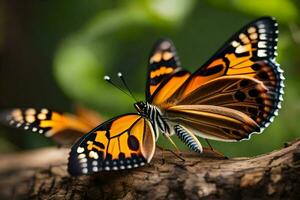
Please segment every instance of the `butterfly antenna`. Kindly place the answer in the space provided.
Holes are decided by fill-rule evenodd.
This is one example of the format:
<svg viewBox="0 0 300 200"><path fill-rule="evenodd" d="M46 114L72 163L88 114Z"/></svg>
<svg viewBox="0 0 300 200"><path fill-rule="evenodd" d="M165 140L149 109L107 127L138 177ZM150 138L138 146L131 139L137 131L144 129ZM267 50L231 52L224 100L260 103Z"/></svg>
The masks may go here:
<svg viewBox="0 0 300 200"><path fill-rule="evenodd" d="M137 102L139 102L137 100L128 86L121 72L118 72L117 76L118 74L118 76L122 81L122 82L126 88L133 99Z"/></svg>
<svg viewBox="0 0 300 200"><path fill-rule="evenodd" d="M110 77L106 75L104 76L104 80L112 85L127 95L127 96L132 97L132 95L127 93L127 92L113 82L112 81Z"/></svg>

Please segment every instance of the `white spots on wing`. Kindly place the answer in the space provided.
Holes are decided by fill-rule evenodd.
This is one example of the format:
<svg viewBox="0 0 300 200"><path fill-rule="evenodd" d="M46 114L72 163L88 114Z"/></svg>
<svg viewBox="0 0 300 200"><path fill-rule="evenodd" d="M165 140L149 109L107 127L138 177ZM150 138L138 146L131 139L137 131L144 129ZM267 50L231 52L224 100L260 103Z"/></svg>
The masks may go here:
<svg viewBox="0 0 300 200"><path fill-rule="evenodd" d="M36 120L35 119L34 115L27 115L25 118L26 122L31 123L32 123Z"/></svg>
<svg viewBox="0 0 300 200"><path fill-rule="evenodd" d="M264 126L267 127L270 125L270 122L267 123L266 122ZM272 119L271 117L270 121Z"/></svg>
<svg viewBox="0 0 300 200"><path fill-rule="evenodd" d="M36 132L38 129L35 127L33 127L32 130L34 132Z"/></svg>
<svg viewBox="0 0 300 200"><path fill-rule="evenodd" d="M132 165L127 165L127 167L126 165L127 169L132 169Z"/></svg>
<svg viewBox="0 0 300 200"><path fill-rule="evenodd" d="M41 128L39 131L40 134L43 134L44 132Z"/></svg>
<svg viewBox="0 0 300 200"><path fill-rule="evenodd" d="M248 36L243 33L242 32L239 36L240 40L245 44L251 43L250 42L250 41L248 37L246 37Z"/></svg>
<svg viewBox="0 0 300 200"><path fill-rule="evenodd" d="M241 44L240 43L236 41L233 41L232 44L232 46L236 48L237 47Z"/></svg>
<svg viewBox="0 0 300 200"><path fill-rule="evenodd" d="M266 40L267 39L267 35L265 34L260 34L259 37L260 40Z"/></svg>
<svg viewBox="0 0 300 200"><path fill-rule="evenodd" d="M258 27L260 29L265 28L265 25L263 24L259 24Z"/></svg>
<svg viewBox="0 0 300 200"><path fill-rule="evenodd" d="M92 165L95 166L99 165L98 164L98 162L94 160L93 162L92 160Z"/></svg>
<svg viewBox="0 0 300 200"><path fill-rule="evenodd" d="M161 52L159 52L155 53L150 59L150 62L151 64L155 62L160 62L162 58L162 56Z"/></svg>
<svg viewBox="0 0 300 200"><path fill-rule="evenodd" d="M79 153L79 154L84 152L84 148L82 147L78 147L77 149L77 153Z"/></svg>
<svg viewBox="0 0 300 200"><path fill-rule="evenodd" d="M82 158L82 160L81 158L79 162L82 163L86 163L87 162L87 158Z"/></svg>
<svg viewBox="0 0 300 200"><path fill-rule="evenodd" d="M36 110L32 108L28 108L30 109L27 109L25 113L27 114L25 115L35 115L36 114Z"/></svg>
<svg viewBox="0 0 300 200"><path fill-rule="evenodd" d="M78 155L78 159L82 159L86 157L87 156L83 153L82 153Z"/></svg>
<svg viewBox="0 0 300 200"><path fill-rule="evenodd" d="M37 114L39 115L37 116L39 120L45 120L46 118L46 114L43 113L39 113L41 114Z"/></svg>
<svg viewBox="0 0 300 200"><path fill-rule="evenodd" d="M258 43L258 47L261 48L266 48L267 46L267 42L263 41L259 41Z"/></svg>
<svg viewBox="0 0 300 200"><path fill-rule="evenodd" d="M10 120L9 123L9 125L13 125L15 121L14 120Z"/></svg>
<svg viewBox="0 0 300 200"><path fill-rule="evenodd" d="M171 47L171 43L168 41L164 41L160 44L160 48L164 50L169 49Z"/></svg>
<svg viewBox="0 0 300 200"><path fill-rule="evenodd" d="M52 131L47 131L45 134L46 137L50 137L54 135L54 132Z"/></svg>
<svg viewBox="0 0 300 200"><path fill-rule="evenodd" d="M282 88L280 88L280 93L283 94L284 94L284 89Z"/></svg>
<svg viewBox="0 0 300 200"><path fill-rule="evenodd" d="M250 39L255 40L258 38L258 34L257 33L253 33L251 34L250 35Z"/></svg>
<svg viewBox="0 0 300 200"><path fill-rule="evenodd" d="M19 123L15 126L18 128L22 126L22 123Z"/></svg>
<svg viewBox="0 0 300 200"><path fill-rule="evenodd" d="M256 32L256 28L254 27L249 27L247 31L248 31L249 34Z"/></svg>
<svg viewBox="0 0 300 200"><path fill-rule="evenodd" d="M44 109L41 110L41 113L46 114L48 114L49 110L44 108Z"/></svg>
<svg viewBox="0 0 300 200"><path fill-rule="evenodd" d="M89 157L94 159L98 159L99 158L98 153L94 151L90 151L89 153Z"/></svg>
<svg viewBox="0 0 300 200"><path fill-rule="evenodd" d="M104 170L109 171L110 171L110 167L108 166L107 165L104 169Z"/></svg>
<svg viewBox="0 0 300 200"><path fill-rule="evenodd" d="M267 55L267 51L264 49L259 49L257 52L258 57L266 57Z"/></svg>
<svg viewBox="0 0 300 200"><path fill-rule="evenodd" d="M25 126L24 129L27 130L29 129L29 126Z"/></svg>
<svg viewBox="0 0 300 200"><path fill-rule="evenodd" d="M14 109L12 112L12 116L15 118L21 116L22 118L22 111L19 109Z"/></svg>
<svg viewBox="0 0 300 200"><path fill-rule="evenodd" d="M260 33L266 33L266 29L262 28L261 28L257 31Z"/></svg>
<svg viewBox="0 0 300 200"><path fill-rule="evenodd" d="M283 98L281 94L279 97L280 102L281 101L283 101Z"/></svg>
<svg viewBox="0 0 300 200"><path fill-rule="evenodd" d="M240 46L236 48L235 52L238 53L242 53L247 51L247 50L246 46Z"/></svg>
<svg viewBox="0 0 300 200"><path fill-rule="evenodd" d="M23 121L23 117L24 116L21 115L17 116L14 118L15 120L20 122Z"/></svg>
<svg viewBox="0 0 300 200"><path fill-rule="evenodd" d="M88 170L87 168L83 168L82 171L83 174L87 174Z"/></svg>
<svg viewBox="0 0 300 200"><path fill-rule="evenodd" d="M163 59L166 61L170 60L173 56L173 54L169 52L165 52L163 55Z"/></svg>
<svg viewBox="0 0 300 200"><path fill-rule="evenodd" d="M98 166L97 168L96 166L92 168L93 173L94 172L98 172Z"/></svg>
<svg viewBox="0 0 300 200"><path fill-rule="evenodd" d="M118 171L118 167L117 166L113 166L113 168L112 169L116 171L117 169Z"/></svg>
<svg viewBox="0 0 300 200"><path fill-rule="evenodd" d="M85 154L82 152L84 152L84 148L80 147L77 148L77 153L79 153L78 158L78 160L82 169L81 169L83 174L89 173L88 172L88 162L87 164L88 159L87 159Z"/></svg>

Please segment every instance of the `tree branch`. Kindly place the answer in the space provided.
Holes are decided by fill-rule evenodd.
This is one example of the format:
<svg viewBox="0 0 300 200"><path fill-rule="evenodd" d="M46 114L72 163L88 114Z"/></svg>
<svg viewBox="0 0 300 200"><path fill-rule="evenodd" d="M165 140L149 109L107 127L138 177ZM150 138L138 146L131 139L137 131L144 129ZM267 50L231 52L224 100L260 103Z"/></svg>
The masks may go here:
<svg viewBox="0 0 300 200"><path fill-rule="evenodd" d="M164 153L165 163L162 162L161 151L157 151L154 159L148 166L131 170L112 172L105 172L90 176L70 177L66 170L66 164L68 157L68 149L47 148L28 152L0 156L0 199L26 198L39 199L197 199L201 198L206 199L300 199L300 140L297 140L278 151L252 158L245 158L223 159L213 157L208 154L198 155L190 153L183 153L185 163L170 153Z"/></svg>

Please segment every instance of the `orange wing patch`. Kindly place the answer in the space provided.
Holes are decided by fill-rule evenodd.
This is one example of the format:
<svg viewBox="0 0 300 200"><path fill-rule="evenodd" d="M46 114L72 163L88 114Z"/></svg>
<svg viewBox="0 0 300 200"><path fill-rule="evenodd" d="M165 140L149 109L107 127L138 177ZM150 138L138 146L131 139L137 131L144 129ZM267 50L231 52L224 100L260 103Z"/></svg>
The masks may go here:
<svg viewBox="0 0 300 200"><path fill-rule="evenodd" d="M102 124L82 138L73 146L70 155L68 169L71 175L75 175L86 174L105 170L105 171L134 168L135 167L142 166L151 160L155 149L155 138L151 123L147 120L139 115L135 114L126 114L110 120Z"/></svg>
<svg viewBox="0 0 300 200"><path fill-rule="evenodd" d="M53 139L55 141L60 144L66 145L67 144L71 144L77 139L92 129L93 125L83 120L80 116L76 116L71 114L64 114L46 109L36 109L32 108L22 109L17 108L15 109L7 110L0 113L0 122L5 125L15 128L26 130L40 134ZM100 119L97 119L98 123L101 123Z"/></svg>
<svg viewBox="0 0 300 200"><path fill-rule="evenodd" d="M161 76L172 73L174 70L172 67L168 67L162 66L162 67L156 70L151 72L150 74L150 78L153 79L153 78Z"/></svg>
<svg viewBox="0 0 300 200"><path fill-rule="evenodd" d="M166 100L170 98L182 85L188 78L190 76L190 72L180 71L173 75L164 83L160 89L158 89L156 93L152 95L152 99L149 101L158 106L166 108L168 106L168 102Z"/></svg>

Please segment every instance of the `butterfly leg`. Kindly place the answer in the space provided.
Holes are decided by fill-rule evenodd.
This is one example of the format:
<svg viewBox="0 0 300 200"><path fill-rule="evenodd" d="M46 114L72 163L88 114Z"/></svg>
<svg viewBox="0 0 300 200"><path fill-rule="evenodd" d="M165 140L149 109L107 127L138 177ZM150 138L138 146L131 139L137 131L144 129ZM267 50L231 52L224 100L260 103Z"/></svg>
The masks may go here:
<svg viewBox="0 0 300 200"><path fill-rule="evenodd" d="M162 151L162 157L161 162L162 160L162 165L165 164L165 159L164 152L167 150L163 147L158 146L156 147Z"/></svg>
<svg viewBox="0 0 300 200"><path fill-rule="evenodd" d="M223 158L228 159L228 157L214 149L210 143L208 139L205 139L205 140L209 147L209 151L211 151L219 156L221 156Z"/></svg>
<svg viewBox="0 0 300 200"><path fill-rule="evenodd" d="M214 150L211 144L210 144L208 139L205 139L206 142L212 151L214 151Z"/></svg>
<svg viewBox="0 0 300 200"><path fill-rule="evenodd" d="M177 153L176 153L173 151L169 149L167 150L170 152L178 158L183 161L185 161L185 159L181 157L181 155L179 154L181 154L179 149L175 143L168 134L163 134L169 141L174 147L176 149Z"/></svg>

